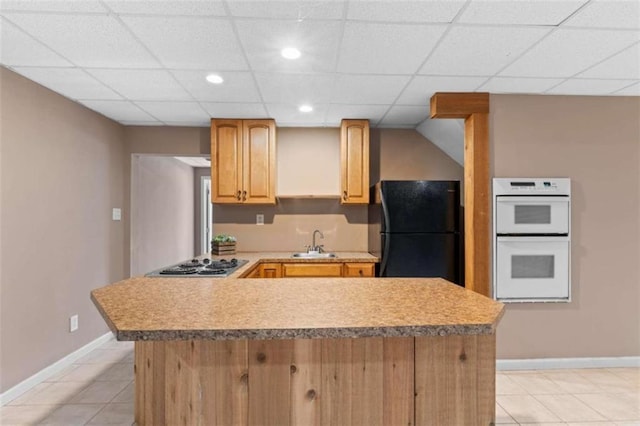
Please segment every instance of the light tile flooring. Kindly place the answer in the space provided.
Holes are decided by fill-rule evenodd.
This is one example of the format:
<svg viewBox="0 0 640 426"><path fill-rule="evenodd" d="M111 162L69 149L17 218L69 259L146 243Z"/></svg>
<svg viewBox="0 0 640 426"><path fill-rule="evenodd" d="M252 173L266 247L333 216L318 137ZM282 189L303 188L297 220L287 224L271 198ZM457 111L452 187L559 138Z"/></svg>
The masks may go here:
<svg viewBox="0 0 640 426"><path fill-rule="evenodd" d="M498 372L496 383L497 402L496 407L496 424L593 426L614 425L640 425L640 368L595 369L519 371ZM129 342L110 341L85 356L63 371L0 408L0 425L131 425L133 421L133 345Z"/></svg>

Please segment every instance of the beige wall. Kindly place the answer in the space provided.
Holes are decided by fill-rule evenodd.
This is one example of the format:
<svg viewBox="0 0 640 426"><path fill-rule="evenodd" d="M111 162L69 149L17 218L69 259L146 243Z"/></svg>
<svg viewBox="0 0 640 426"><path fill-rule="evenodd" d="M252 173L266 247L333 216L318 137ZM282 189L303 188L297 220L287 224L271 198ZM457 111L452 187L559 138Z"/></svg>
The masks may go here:
<svg viewBox="0 0 640 426"><path fill-rule="evenodd" d="M505 96L492 95L490 120L493 170L496 177L566 177L572 178L572 302L567 304L510 304L498 330L498 358L640 356L640 175L640 97Z"/></svg>
<svg viewBox="0 0 640 426"><path fill-rule="evenodd" d="M0 159L0 200L1 205L0 284L0 393L6 390L108 331L107 327L89 298L90 290L123 279L124 222L111 221L111 208L124 206L123 154L123 127L0 66L0 139L2 155ZM79 331L69 334L69 316L79 314Z"/></svg>
<svg viewBox="0 0 640 426"><path fill-rule="evenodd" d="M136 155L132 156L132 175L131 186L132 190L131 217L131 276L141 275L167 265L188 259L194 256L194 168L169 156Z"/></svg>

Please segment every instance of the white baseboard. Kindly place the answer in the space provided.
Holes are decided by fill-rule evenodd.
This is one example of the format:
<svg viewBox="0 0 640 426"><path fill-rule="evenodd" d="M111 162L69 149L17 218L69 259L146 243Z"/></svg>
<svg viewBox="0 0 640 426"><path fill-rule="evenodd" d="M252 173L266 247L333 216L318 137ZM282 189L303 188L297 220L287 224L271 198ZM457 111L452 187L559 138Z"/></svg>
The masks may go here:
<svg viewBox="0 0 640 426"><path fill-rule="evenodd" d="M45 368L4 392L0 396L0 406L3 406L21 395L33 387L53 376L72 364L77 360L91 351L114 338L112 333L108 332L68 355Z"/></svg>
<svg viewBox="0 0 640 426"><path fill-rule="evenodd" d="M498 371L521 370L535 370L558 369L591 368L607 368L630 367L640 367L640 356L629 356L627 357L608 357L586 358L549 358L527 359L515 359L497 360L496 368Z"/></svg>

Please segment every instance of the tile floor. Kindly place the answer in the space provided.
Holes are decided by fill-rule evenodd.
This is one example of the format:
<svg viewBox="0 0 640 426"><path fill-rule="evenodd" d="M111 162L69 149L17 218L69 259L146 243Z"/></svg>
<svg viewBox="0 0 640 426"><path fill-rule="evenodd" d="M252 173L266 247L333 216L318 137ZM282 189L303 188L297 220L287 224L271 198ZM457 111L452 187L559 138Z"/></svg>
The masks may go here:
<svg viewBox="0 0 640 426"><path fill-rule="evenodd" d="M577 426L632 425L640 426L640 368L517 371L498 372L496 383L496 424L528 425L539 424L550 426L559 425ZM131 425L133 421L133 343L110 341L85 356L63 371L0 408L0 425Z"/></svg>

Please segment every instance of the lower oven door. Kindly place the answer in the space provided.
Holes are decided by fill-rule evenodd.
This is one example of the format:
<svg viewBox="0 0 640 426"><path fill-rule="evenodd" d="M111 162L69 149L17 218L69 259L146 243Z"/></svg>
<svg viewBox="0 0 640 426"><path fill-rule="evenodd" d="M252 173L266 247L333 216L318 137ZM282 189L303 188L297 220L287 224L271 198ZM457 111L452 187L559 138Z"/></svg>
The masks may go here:
<svg viewBox="0 0 640 426"><path fill-rule="evenodd" d="M539 236L527 237L506 236L497 238L495 268L495 299L518 301L568 301L570 296L570 268L569 264L570 256L570 242L568 236L559 237Z"/></svg>

